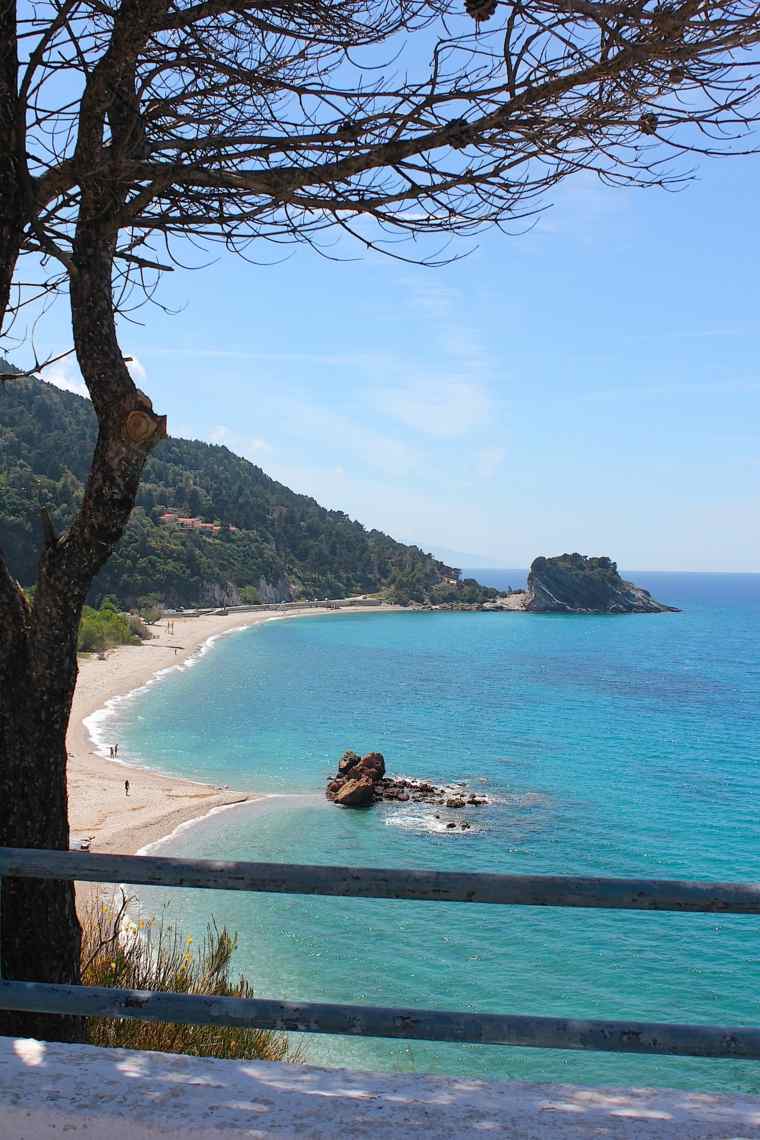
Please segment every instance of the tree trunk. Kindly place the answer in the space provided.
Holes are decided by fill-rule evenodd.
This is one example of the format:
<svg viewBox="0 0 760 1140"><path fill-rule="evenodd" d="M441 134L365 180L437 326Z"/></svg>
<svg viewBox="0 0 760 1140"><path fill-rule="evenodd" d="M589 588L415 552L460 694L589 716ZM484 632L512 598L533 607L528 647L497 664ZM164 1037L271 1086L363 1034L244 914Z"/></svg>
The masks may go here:
<svg viewBox="0 0 760 1140"><path fill-rule="evenodd" d="M18 59L17 50L16 5L6 0L0 0L0 332L8 315L13 277L27 218L28 207L27 196L28 177L23 116L19 103L17 88Z"/></svg>
<svg viewBox="0 0 760 1140"><path fill-rule="evenodd" d="M102 146L105 114L134 88L134 56L149 32L148 9L166 8L166 0L133 0L121 7L117 30L121 55L112 48L87 80L80 116L77 158L89 177L83 186L69 279L73 330L77 358L99 421L99 434L81 508L68 532L57 538L48 522L34 603L31 607L0 559L0 845L65 850L69 847L66 732L77 673L76 646L82 607L92 581L122 535L133 506L145 460L156 441L165 433L165 418L154 414L149 398L137 390L127 370L116 333L112 289L112 267L124 191L106 167ZM5 978L76 984L80 979L80 935L72 883L9 879L3 882L0 903L0 971ZM33 195L26 168L23 116L17 98L16 4L0 0L0 221L0 327L8 311L11 283ZM83 1036L84 1019L0 1012L0 1033L76 1041ZM140 143L134 122L122 123L117 112L110 131L125 153Z"/></svg>
<svg viewBox="0 0 760 1140"><path fill-rule="evenodd" d="M66 776L66 728L76 675L75 642L62 643L57 628L37 637L28 604L4 568L0 567L0 610L2 617L0 654L0 845L68 850L69 843ZM66 983L79 983L80 931L74 904L73 884L68 882L4 879L0 904L0 967L3 978ZM0 1010L0 1034L67 1040L83 1039L83 1023L80 1018L23 1014Z"/></svg>
<svg viewBox="0 0 760 1140"><path fill-rule="evenodd" d="M94 225L75 244L76 272L70 282L74 338L79 363L101 425L81 508L69 530L57 538L48 523L32 608L0 563L0 845L67 850L69 844L65 737L77 673L76 646L82 606L93 578L110 555L123 532L133 506L145 460L155 442L165 433L165 418L154 414L149 399L136 389L127 370L116 335L111 294L112 237L103 237ZM3 885L0 942L4 975L9 978L71 983L79 982L80 936L71 883L10 880ZM0 1013L0 1033L33 1035L51 1039L77 1039L84 1029L81 1019Z"/></svg>
<svg viewBox="0 0 760 1140"><path fill-rule="evenodd" d="M61 633L61 624L38 630L26 600L0 560L0 845L68 849L65 732L76 673L75 639L78 615L73 618L74 639ZM5 879L0 897L0 974L7 978L69 983L78 981L80 935L71 883ZM0 328L8 315L13 277L28 215L30 189L26 167L23 114L17 96L16 4L0 0L0 261ZM0 1034L67 1039L81 1039L84 1022L78 1018L18 1014L0 1010Z"/></svg>

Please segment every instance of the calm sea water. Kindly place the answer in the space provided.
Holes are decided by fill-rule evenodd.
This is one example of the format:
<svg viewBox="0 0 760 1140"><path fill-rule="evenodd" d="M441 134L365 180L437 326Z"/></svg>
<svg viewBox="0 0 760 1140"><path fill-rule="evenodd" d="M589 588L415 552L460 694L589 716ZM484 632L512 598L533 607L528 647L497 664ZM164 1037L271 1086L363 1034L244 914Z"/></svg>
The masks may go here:
<svg viewBox="0 0 760 1140"><path fill-rule="evenodd" d="M118 707L107 730L126 758L221 784L275 794L262 804L224 812L175 835L160 851L185 856L466 870L760 880L760 704L760 575L636 575L636 579L683 614L615 617L464 614L341 615L269 623L222 639L191 668L174 672ZM582 912L187 892L145 892L142 905L154 912L169 898L169 913L197 938L210 912L241 934L237 962L262 996L552 1015L760 1024L760 920L754 918ZM306 1057L321 1063L504 1077L760 1091L760 1065L545 1051L310 1037ZM493 798L490 806L465 812L473 830L452 834L444 823L463 814L426 805L381 805L367 812L344 811L326 803L321 791L341 752L382 750L391 771L444 782L463 781ZM483 580L518 585L517 571L477 572Z"/></svg>

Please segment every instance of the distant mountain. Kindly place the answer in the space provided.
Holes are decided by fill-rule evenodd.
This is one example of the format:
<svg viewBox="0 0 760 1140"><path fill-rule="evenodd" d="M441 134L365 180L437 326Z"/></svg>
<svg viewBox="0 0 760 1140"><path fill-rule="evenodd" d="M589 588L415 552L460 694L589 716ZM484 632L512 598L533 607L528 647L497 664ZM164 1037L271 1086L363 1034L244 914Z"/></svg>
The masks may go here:
<svg viewBox="0 0 760 1140"><path fill-rule="evenodd" d="M295 493L267 476L261 469L222 446L171 438L160 443L147 463L136 506L126 532L110 560L97 579L90 600L96 603L109 594L128 607L151 595L167 605L235 604L243 600L275 601L301 597L335 597L381 591L398 601L454 598L458 597L457 570L415 546L402 544L378 530L368 530L342 512L324 509L313 498ZM46 506L57 529L65 529L79 505L96 437L96 420L90 401L36 379L22 379L0 384L0 546L13 574L25 585L34 582L39 549L39 510ZM468 584L468 599L477 591Z"/></svg>
<svg viewBox="0 0 760 1140"><path fill-rule="evenodd" d="M431 544L431 549L435 556L454 566L460 567L483 568L492 568L498 566L499 562L493 558L480 554L468 553L436 544Z"/></svg>

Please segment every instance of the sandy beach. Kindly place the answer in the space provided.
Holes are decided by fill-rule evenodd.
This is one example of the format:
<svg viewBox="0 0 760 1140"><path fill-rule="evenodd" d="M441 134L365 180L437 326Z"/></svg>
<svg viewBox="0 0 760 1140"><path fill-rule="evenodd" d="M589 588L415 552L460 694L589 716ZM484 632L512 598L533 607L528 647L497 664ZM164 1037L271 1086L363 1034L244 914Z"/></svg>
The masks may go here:
<svg viewBox="0 0 760 1140"><path fill-rule="evenodd" d="M69 807L72 843L78 845L81 839L92 837L92 851L132 854L163 837L187 821L206 815L209 811L257 798L251 789L222 790L188 779L164 776L146 769L113 762L97 753L84 721L114 697L124 695L143 685L160 670L181 665L214 636L276 618L286 620L336 612L323 608L286 614L272 610L173 617L174 633L168 633L166 620L151 628L155 638L139 646L122 646L109 652L103 661L94 655L81 658L67 741L68 748ZM124 780L129 779L129 796L125 794Z"/></svg>

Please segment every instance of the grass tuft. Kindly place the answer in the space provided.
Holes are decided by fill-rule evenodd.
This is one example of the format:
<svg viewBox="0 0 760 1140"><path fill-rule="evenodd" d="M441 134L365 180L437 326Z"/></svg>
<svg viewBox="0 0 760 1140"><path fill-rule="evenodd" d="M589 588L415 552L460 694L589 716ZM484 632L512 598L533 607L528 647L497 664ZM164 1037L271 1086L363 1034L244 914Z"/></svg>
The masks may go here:
<svg viewBox="0 0 760 1140"><path fill-rule="evenodd" d="M162 918L134 923L128 915L130 899L122 892L120 900L108 905L93 895L82 915L82 983L88 985L192 994L252 998L254 989L246 978L231 979L231 961L238 938L212 919L199 946ZM300 1050L291 1046L285 1034L264 1030L207 1025L187 1025L122 1018L89 1018L88 1039L93 1045L157 1051L229 1059L253 1059L275 1061L300 1061Z"/></svg>

